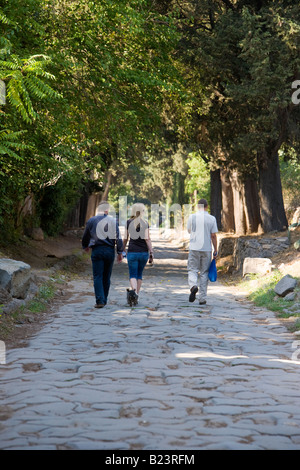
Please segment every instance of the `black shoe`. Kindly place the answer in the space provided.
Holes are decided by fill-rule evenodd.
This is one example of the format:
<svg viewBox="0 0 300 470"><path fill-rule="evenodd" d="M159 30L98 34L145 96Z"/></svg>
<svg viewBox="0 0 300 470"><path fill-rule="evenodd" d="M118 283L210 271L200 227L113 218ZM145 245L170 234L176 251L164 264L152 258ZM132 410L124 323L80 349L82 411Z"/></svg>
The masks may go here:
<svg viewBox="0 0 300 470"><path fill-rule="evenodd" d="M96 308L102 308L106 305L105 304L97 303L93 306Z"/></svg>
<svg viewBox="0 0 300 470"><path fill-rule="evenodd" d="M190 290L189 302L194 302L196 297L196 293L198 292L198 288L197 286L193 286Z"/></svg>
<svg viewBox="0 0 300 470"><path fill-rule="evenodd" d="M205 305L206 303L206 301L201 301L200 300L199 305Z"/></svg>
<svg viewBox="0 0 300 470"><path fill-rule="evenodd" d="M129 306L133 306L138 304L138 296L133 288L132 290L127 289L127 304L128 302Z"/></svg>

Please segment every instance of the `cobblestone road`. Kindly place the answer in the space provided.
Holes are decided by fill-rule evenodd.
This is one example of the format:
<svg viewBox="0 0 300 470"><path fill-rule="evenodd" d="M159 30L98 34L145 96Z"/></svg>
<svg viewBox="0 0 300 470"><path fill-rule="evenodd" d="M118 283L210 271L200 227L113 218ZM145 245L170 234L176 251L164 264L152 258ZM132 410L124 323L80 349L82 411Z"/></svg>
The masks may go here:
<svg viewBox="0 0 300 470"><path fill-rule="evenodd" d="M218 449L300 449L300 362L295 361L294 337L270 312L255 308L244 300L236 298L232 290L217 283L209 285L209 302L205 308L188 302L186 263L178 251L166 243L159 242L156 249L157 257L154 268L146 268L144 286L138 307L130 308L126 305L127 263L114 267L109 305L103 310L93 309L94 299L90 272L72 283L73 296L67 303L59 308L38 334L32 337L28 346L7 351L6 365L0 366L1 389L0 394L0 449L143 449L147 450Z"/></svg>

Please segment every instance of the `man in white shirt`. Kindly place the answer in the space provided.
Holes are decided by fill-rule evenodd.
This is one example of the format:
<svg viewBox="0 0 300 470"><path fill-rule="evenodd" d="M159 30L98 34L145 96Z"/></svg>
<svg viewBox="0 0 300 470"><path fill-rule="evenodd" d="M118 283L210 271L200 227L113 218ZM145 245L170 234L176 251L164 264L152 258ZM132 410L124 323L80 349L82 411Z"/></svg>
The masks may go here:
<svg viewBox="0 0 300 470"><path fill-rule="evenodd" d="M187 229L190 234L189 254L187 267L188 269L188 280L190 291L189 301L194 303L198 289L198 273L200 273L199 284L199 304L202 305L206 304L207 289L208 281L208 273L212 257L212 245L214 250L213 257L217 258L217 238L216 234L218 231L216 218L208 213L208 202L204 199L200 199L198 203L198 211L194 214L190 215L187 225Z"/></svg>

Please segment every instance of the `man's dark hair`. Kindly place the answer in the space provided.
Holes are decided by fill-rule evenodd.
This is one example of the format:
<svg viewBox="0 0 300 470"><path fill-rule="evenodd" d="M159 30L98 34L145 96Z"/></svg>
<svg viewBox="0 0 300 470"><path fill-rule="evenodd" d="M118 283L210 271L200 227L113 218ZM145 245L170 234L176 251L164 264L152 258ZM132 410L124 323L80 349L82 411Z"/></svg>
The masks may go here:
<svg viewBox="0 0 300 470"><path fill-rule="evenodd" d="M201 199L198 201L198 205L203 205L204 207L208 207L208 203L206 199Z"/></svg>

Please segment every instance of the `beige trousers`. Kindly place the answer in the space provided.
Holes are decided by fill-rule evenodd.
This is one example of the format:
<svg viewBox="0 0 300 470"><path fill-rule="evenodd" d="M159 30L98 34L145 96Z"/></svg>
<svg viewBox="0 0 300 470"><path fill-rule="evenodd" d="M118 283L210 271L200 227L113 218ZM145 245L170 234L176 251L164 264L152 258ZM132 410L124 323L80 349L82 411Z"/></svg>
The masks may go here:
<svg viewBox="0 0 300 470"><path fill-rule="evenodd" d="M208 279L208 273L212 257L212 251L202 251L190 250L189 253L187 268L188 270L188 282L190 289L194 286L199 287L199 301L201 302L206 300L207 293ZM198 278L198 273L199 275L199 281Z"/></svg>

